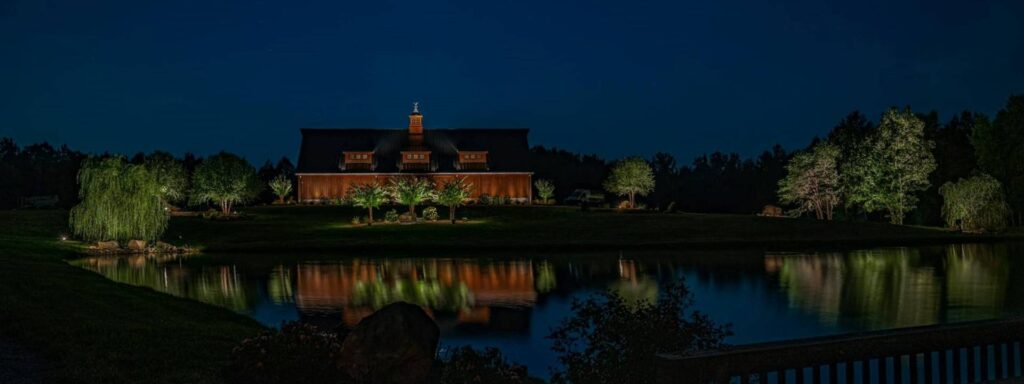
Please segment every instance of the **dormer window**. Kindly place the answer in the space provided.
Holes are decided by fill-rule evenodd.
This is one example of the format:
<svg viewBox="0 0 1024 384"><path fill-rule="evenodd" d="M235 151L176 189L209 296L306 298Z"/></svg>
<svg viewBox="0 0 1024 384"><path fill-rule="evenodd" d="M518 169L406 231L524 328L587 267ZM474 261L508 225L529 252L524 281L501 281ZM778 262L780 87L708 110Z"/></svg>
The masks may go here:
<svg viewBox="0 0 1024 384"><path fill-rule="evenodd" d="M487 151L459 151L458 156L458 169L463 170L488 170L487 161Z"/></svg>
<svg viewBox="0 0 1024 384"><path fill-rule="evenodd" d="M401 159L400 166L402 170L429 170L431 151L401 151Z"/></svg>
<svg viewBox="0 0 1024 384"><path fill-rule="evenodd" d="M347 171L354 170L373 170L374 160L373 152L351 152L347 151L343 153L343 161L340 168Z"/></svg>

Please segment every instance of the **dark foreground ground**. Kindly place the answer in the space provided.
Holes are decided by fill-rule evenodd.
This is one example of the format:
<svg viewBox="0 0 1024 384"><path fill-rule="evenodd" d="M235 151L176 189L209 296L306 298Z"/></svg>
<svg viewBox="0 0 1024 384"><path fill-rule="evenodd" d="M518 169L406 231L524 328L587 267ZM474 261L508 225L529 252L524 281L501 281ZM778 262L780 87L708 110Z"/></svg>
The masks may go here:
<svg viewBox="0 0 1024 384"><path fill-rule="evenodd" d="M118 284L99 275L67 264L64 260L76 257L80 251L75 245L56 241L65 226L63 212L32 211L28 212L0 212L0 382L78 382L103 383L219 383L231 349L242 339L256 334L261 328L256 322L227 310L163 294L147 289Z"/></svg>

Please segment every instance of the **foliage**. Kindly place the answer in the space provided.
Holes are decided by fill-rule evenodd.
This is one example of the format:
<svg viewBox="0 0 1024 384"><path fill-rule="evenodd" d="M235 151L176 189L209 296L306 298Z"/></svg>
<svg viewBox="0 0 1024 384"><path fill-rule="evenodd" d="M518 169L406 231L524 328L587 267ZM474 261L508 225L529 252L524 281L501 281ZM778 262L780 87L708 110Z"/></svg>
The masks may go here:
<svg viewBox="0 0 1024 384"><path fill-rule="evenodd" d="M924 122L916 116L909 109L899 110L894 108L884 113L879 127L843 171L849 175L849 185L844 186L848 191L847 204L861 207L867 212L886 211L892 224L902 224L907 213L915 208L918 200L916 194L930 187L929 176L936 166L931 150L934 144L924 138Z"/></svg>
<svg viewBox="0 0 1024 384"><path fill-rule="evenodd" d="M353 225L358 225L361 223L362 219L360 216L353 216L350 222Z"/></svg>
<svg viewBox="0 0 1024 384"><path fill-rule="evenodd" d="M614 291L608 291L580 300L574 300L572 307L574 314L555 328L549 337L554 342L552 349L560 355L559 360L564 369L554 372L552 383L654 383L656 353L689 353L720 348L725 337L731 335L729 327L717 325L708 316L692 310L693 296L682 281L669 284L660 298L653 303L644 299L631 303Z"/></svg>
<svg viewBox="0 0 1024 384"><path fill-rule="evenodd" d="M1024 149L1024 95L1014 95L1009 98L1005 106L997 114L994 120L990 123L985 119L980 119L976 123L971 141L976 151L978 164L983 171L991 175L1001 182L1006 193L1007 200L1011 207L1016 213L1016 225L1024 225Z"/></svg>
<svg viewBox="0 0 1024 384"><path fill-rule="evenodd" d="M813 211L818 219L832 220L834 207L840 203L841 189L838 167L841 152L839 147L828 144L819 144L810 151L801 153L794 156L786 167L787 175L779 184L779 196L782 203L797 205L800 212Z"/></svg>
<svg viewBox="0 0 1024 384"><path fill-rule="evenodd" d="M957 227L964 231L1000 230L1004 228L1010 212L1009 207L1004 198L1002 187L996 179L986 174L982 174L968 179L961 179L956 182L948 182L938 189L944 200L942 212L948 226L952 228Z"/></svg>
<svg viewBox="0 0 1024 384"><path fill-rule="evenodd" d="M537 179L534 183L538 193L537 193L543 203L547 203L554 195L555 188L553 183L549 180L541 179Z"/></svg>
<svg viewBox="0 0 1024 384"><path fill-rule="evenodd" d="M160 199L161 189L156 179L146 167L127 163L123 157L111 157L107 158L90 158L84 164L78 176L81 202L70 211L70 223L74 234L88 241L116 240L123 243L136 239L151 241L159 239L168 225L168 215Z"/></svg>
<svg viewBox="0 0 1024 384"><path fill-rule="evenodd" d="M411 214L415 215L415 206L421 202L433 199L435 195L433 183L429 179L416 177L397 177L391 179L390 192L393 197L397 202L408 206Z"/></svg>
<svg viewBox="0 0 1024 384"><path fill-rule="evenodd" d="M438 221L439 215L436 207L431 206L423 209L422 213L422 217L426 220L431 221Z"/></svg>
<svg viewBox="0 0 1024 384"><path fill-rule="evenodd" d="M462 205L471 194L472 184L467 182L465 178L461 177L457 177L443 183L436 196L436 201L440 204L445 205L449 207L449 220L455 225L455 211L458 206Z"/></svg>
<svg viewBox="0 0 1024 384"><path fill-rule="evenodd" d="M160 189L160 196L165 202L172 203L184 200L186 196L188 187L188 175L183 165L169 153L160 151L156 151L145 157L145 167L153 174Z"/></svg>
<svg viewBox="0 0 1024 384"><path fill-rule="evenodd" d="M508 362L497 348L489 347L481 352L469 346L462 346L448 351L441 359L440 363L439 381L443 384L471 384L482 383L505 384L517 384L539 382L541 381L529 379L527 367Z"/></svg>
<svg viewBox="0 0 1024 384"><path fill-rule="evenodd" d="M394 223L399 221L399 215L396 210L392 209L385 213L385 221L390 223Z"/></svg>
<svg viewBox="0 0 1024 384"><path fill-rule="evenodd" d="M365 184L352 186L347 193L348 196L356 207L365 208L368 210L368 218L366 221L367 225L372 225L374 220L373 217L373 210L388 201L387 191L378 183L374 182Z"/></svg>
<svg viewBox="0 0 1024 384"><path fill-rule="evenodd" d="M613 166L609 175L604 184L604 189L622 196L627 196L630 204L630 208L636 208L635 195L645 196L655 188L655 182L652 168L647 162L638 157L631 157L622 160Z"/></svg>
<svg viewBox="0 0 1024 384"><path fill-rule="evenodd" d="M348 381L337 363L341 348L341 342L334 333L321 332L315 326L299 323L288 323L279 330L265 330L255 337L246 339L232 350L230 367L226 371L226 381L230 383L260 384L283 383L342 383Z"/></svg>
<svg viewBox="0 0 1024 384"><path fill-rule="evenodd" d="M19 147L12 138L0 138L0 201L0 209L17 208L25 204L24 199L37 196L55 196L59 207L70 208L78 202L79 187L76 182L81 162L87 157L80 152L72 150L66 146L55 148L46 142Z"/></svg>
<svg viewBox="0 0 1024 384"><path fill-rule="evenodd" d="M212 201L219 205L223 214L227 215L233 213L233 206L253 200L262 190L254 168L244 159L236 155L225 152L221 152L206 159L202 164L197 167L193 177L193 191L191 196L193 204L199 204Z"/></svg>
<svg viewBox="0 0 1024 384"><path fill-rule="evenodd" d="M284 203L286 197L291 193L292 189L292 183L289 178L282 174L276 177L268 183L269 187L278 198L278 203Z"/></svg>

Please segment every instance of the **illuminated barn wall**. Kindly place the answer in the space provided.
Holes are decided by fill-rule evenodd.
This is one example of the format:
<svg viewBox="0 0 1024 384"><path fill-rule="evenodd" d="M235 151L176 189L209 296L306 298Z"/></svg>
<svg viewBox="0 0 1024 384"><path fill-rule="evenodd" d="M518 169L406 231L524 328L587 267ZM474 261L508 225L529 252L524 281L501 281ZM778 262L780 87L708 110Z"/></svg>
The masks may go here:
<svg viewBox="0 0 1024 384"><path fill-rule="evenodd" d="M376 182L386 184L391 177L420 176L429 178L438 186L455 177L465 177L467 182L472 184L471 198L475 199L485 194L493 197L504 196L526 202L532 201L531 173L469 173L463 174L447 173L439 174L416 174L298 174L298 193L300 201L311 202L333 199L344 198L346 193L352 186Z"/></svg>

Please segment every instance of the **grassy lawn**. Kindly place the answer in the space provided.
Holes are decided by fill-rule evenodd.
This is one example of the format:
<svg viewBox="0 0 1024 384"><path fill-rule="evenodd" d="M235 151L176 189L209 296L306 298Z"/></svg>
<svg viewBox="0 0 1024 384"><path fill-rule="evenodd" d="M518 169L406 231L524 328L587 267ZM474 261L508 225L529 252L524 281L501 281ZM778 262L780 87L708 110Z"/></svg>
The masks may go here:
<svg viewBox="0 0 1024 384"><path fill-rule="evenodd" d="M994 237L964 235L936 228L897 226L880 223L824 222L811 219L768 218L745 215L633 213L609 211L582 211L568 207L515 206L459 208L458 217L468 216L470 222L453 225L443 221L431 224L354 226L349 223L354 215L365 215L365 211L349 207L330 206L249 207L243 210L252 220L213 221L195 217L173 218L166 236L173 243L197 246L210 251L381 250L451 249L555 249L606 250L610 247L661 247L665 248L720 247L862 246L975 240ZM447 217L446 209L440 208L441 217Z"/></svg>
<svg viewBox="0 0 1024 384"><path fill-rule="evenodd" d="M47 382L217 383L231 349L243 338L256 334L261 327L250 319L223 309L163 294L147 289L118 284L91 272L68 265L63 260L76 257L79 251L74 244L56 242L66 223L65 213L57 211L0 212L0 341L36 356L32 358L43 371L41 379Z"/></svg>

